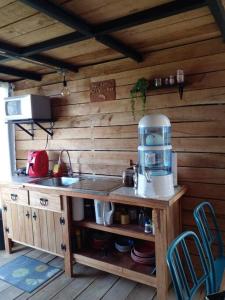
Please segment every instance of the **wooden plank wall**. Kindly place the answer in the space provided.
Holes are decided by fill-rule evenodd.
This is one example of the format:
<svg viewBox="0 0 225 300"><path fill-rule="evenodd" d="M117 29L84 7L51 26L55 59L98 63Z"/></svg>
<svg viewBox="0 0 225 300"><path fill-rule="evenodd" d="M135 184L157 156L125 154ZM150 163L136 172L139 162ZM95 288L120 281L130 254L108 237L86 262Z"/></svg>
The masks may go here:
<svg viewBox="0 0 225 300"><path fill-rule="evenodd" d="M142 115L140 102L136 106L136 117L134 121L131 111L129 91L138 78L142 77L151 78L174 74L178 68L184 69L186 76L186 85L184 93L184 100L180 100L176 90L166 90L150 91L147 98L147 113L161 112L167 115L172 122L173 149L178 152L179 182L188 186L187 194L182 200L183 225L185 229L194 227L192 215L194 206L204 200L210 200L214 206L218 215L222 229L225 234L225 106L225 45L220 37L216 37L146 54L144 63L138 64L127 59L81 68L79 73L70 75L69 86L72 92L71 96L66 99L58 97L62 86L58 75L46 75L40 87L36 82L22 81L17 84L17 93L23 94L27 92L40 93L53 97L54 114L57 119L54 126L54 138L49 140L48 147L50 159L54 160L58 158L58 151L65 148L70 150L74 170L89 173L113 175L121 175L122 171L129 165L129 159L137 161L137 125ZM25 166L27 151L31 149L44 149L46 142L46 134L36 128L34 141L21 130L16 130L16 144L17 166ZM90 103L90 82L109 79L116 79L116 100L98 103Z"/></svg>

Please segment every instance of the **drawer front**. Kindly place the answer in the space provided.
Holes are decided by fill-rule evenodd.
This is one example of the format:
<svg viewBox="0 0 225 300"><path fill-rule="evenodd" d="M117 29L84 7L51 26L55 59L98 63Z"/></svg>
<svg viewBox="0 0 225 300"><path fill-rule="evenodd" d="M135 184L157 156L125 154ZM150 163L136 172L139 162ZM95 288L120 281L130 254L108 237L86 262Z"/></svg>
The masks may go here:
<svg viewBox="0 0 225 300"><path fill-rule="evenodd" d="M49 194L47 194L39 192L30 191L29 193L30 197L30 206L37 208L41 208L53 211L61 212L62 211L61 198L59 195Z"/></svg>
<svg viewBox="0 0 225 300"><path fill-rule="evenodd" d="M27 205L28 205L28 191L14 188L3 188L2 191L2 200L3 198L5 202L6 201L18 204Z"/></svg>

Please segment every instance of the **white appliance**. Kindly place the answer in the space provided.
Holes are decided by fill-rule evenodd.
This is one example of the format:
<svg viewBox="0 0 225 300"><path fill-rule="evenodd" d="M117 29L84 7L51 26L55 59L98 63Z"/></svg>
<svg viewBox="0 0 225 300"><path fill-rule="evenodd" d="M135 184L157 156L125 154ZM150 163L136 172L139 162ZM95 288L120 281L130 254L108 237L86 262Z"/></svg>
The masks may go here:
<svg viewBox="0 0 225 300"><path fill-rule="evenodd" d="M14 96L6 98L4 98L5 110L5 119L6 121L10 121L35 120L51 120L52 115L51 114L51 107L50 98L45 96L27 94L29 95L18 96Z"/></svg>
<svg viewBox="0 0 225 300"><path fill-rule="evenodd" d="M101 201L99 200L94 200L95 210L96 223L99 224L106 225L104 226L112 225L113 223L113 214L115 210L115 206L114 203Z"/></svg>
<svg viewBox="0 0 225 300"><path fill-rule="evenodd" d="M168 197L174 195L174 189L172 169L172 156L171 133L171 125L169 120L164 114L152 114L143 117L140 121L138 126L139 132L139 138L138 155L139 159L138 166L138 194L148 197Z"/></svg>
<svg viewBox="0 0 225 300"><path fill-rule="evenodd" d="M82 221L84 218L84 199L82 198L72 198L72 210L73 220L76 221Z"/></svg>

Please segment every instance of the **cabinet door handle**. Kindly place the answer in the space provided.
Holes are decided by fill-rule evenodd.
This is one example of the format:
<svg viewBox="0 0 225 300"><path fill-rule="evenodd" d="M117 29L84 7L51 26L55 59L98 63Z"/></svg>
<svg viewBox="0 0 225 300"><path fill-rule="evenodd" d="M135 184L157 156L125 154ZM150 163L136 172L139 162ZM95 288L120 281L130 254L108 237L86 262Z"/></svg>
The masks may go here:
<svg viewBox="0 0 225 300"><path fill-rule="evenodd" d="M47 206L48 204L48 199L44 198L40 198L40 204L43 206Z"/></svg>
<svg viewBox="0 0 225 300"><path fill-rule="evenodd" d="M18 195L16 194L10 194L12 202L13 201L17 201Z"/></svg>
<svg viewBox="0 0 225 300"><path fill-rule="evenodd" d="M36 222L37 216L35 212L34 211L33 216L33 218Z"/></svg>
<svg viewBox="0 0 225 300"><path fill-rule="evenodd" d="M3 211L7 211L7 206L3 206Z"/></svg>
<svg viewBox="0 0 225 300"><path fill-rule="evenodd" d="M28 210L25 216L28 218L30 217L30 212L29 214Z"/></svg>

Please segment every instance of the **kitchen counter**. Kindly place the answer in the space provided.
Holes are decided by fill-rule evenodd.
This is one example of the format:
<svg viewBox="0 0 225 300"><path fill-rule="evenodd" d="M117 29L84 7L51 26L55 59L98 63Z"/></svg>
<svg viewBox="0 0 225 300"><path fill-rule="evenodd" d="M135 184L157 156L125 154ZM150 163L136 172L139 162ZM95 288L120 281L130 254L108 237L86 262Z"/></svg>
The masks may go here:
<svg viewBox="0 0 225 300"><path fill-rule="evenodd" d="M149 198L140 195L132 188L120 186L122 179L108 176L93 176L88 181L87 176L83 176L84 180L75 180L70 186L63 186L51 185L49 178L45 178L49 186L38 184L38 178L31 178L23 176L13 176L10 180L0 183L1 187L1 197L3 208L2 212L4 228L4 237L7 252L11 253L12 241L41 250L46 251L54 255L64 257L65 267L65 273L70 276L74 275L73 266L74 258L76 262L115 274L142 283L158 288L157 289L160 299L167 300L169 282L168 271L165 259L168 245L180 232L180 202L179 200L186 191L186 187L180 186L175 189L175 194L171 197ZM156 263L157 273L155 276L151 275L148 267L134 264L129 255L122 255L115 261L111 257L103 259L102 257L96 256L94 251L85 252L85 249L73 249L71 243L71 237L74 236L76 231L81 229L96 230L129 237L136 239L150 241L155 243ZM127 208L135 206L152 208L152 219L155 229L154 234L145 234L136 223L127 225L115 224L111 226L98 225L94 220L85 219L79 222L72 221L72 203L78 198L95 199L107 202L113 202L119 205L125 205ZM93 190L96 187L97 191Z"/></svg>
<svg viewBox="0 0 225 300"><path fill-rule="evenodd" d="M138 194L137 190L131 187L121 187L111 192L109 196L112 198L117 199L122 197L128 199L132 199L137 203L136 201L140 201L145 202L148 207L148 201L149 201L157 203L157 207L159 205L159 201L163 206L166 205L170 205L176 201L180 196L186 192L186 187L182 186L178 186L174 188L175 192L174 195L167 197L153 197L151 198L144 195Z"/></svg>
<svg viewBox="0 0 225 300"><path fill-rule="evenodd" d="M85 178L92 178L95 185L94 179L96 178L96 186L99 190L90 189L86 189L84 185L80 184L80 188L74 188L73 185L65 187L61 187L40 185L36 182L41 178L31 178L27 176L12 176L10 180L4 182L0 182L0 185L5 186L17 187L22 188L29 190L38 191L51 194L52 193L56 194L57 193L63 196L74 197L81 197L89 199L97 199L105 201L114 202L121 201L125 204L141 206L144 205L147 207L157 206L162 208L171 205L186 192L186 188L183 186L177 186L175 189L175 195L168 197L155 197L151 198L143 195L138 194L136 190L132 187L128 187L120 186L119 181L120 177L102 176L96 176L90 175ZM118 189L116 186L111 190L107 193L104 185L116 179L118 183ZM103 186L99 186L102 178Z"/></svg>
<svg viewBox="0 0 225 300"><path fill-rule="evenodd" d="M16 175L14 175L9 178L3 181L0 181L0 185L2 186L5 185L3 186L10 185L18 185L22 187L23 187L24 184L34 182L34 180L40 179L38 178L30 178L29 176L25 176L21 175L20 176Z"/></svg>

